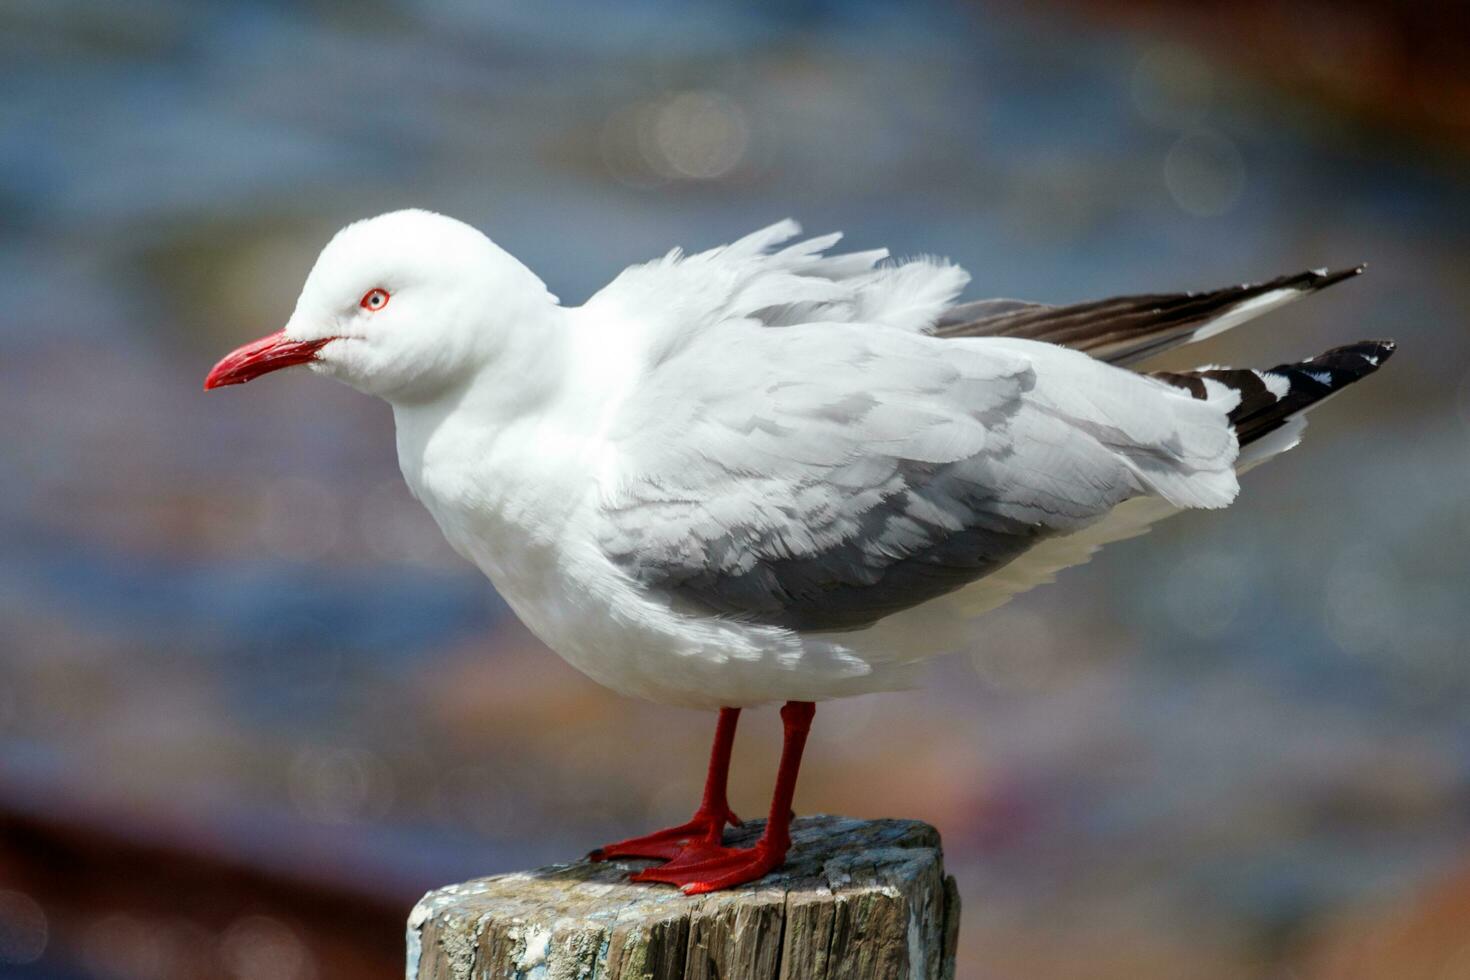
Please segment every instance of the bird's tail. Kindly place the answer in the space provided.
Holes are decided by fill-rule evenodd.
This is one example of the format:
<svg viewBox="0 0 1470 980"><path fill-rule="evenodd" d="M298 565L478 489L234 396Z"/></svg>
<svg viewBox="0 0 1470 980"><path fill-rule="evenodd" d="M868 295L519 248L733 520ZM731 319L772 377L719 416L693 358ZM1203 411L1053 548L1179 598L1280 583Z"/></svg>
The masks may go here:
<svg viewBox="0 0 1470 980"><path fill-rule="evenodd" d="M1221 399L1235 402L1228 412L1242 448L1235 467L1240 473L1296 445L1305 426L1305 412L1348 385L1372 373L1393 353L1395 345L1387 341L1366 341L1330 350L1307 360L1263 370L1211 368L1175 373L1158 372L1152 375L1203 400ZM1019 558L966 589L956 592L954 600L965 617L972 617L1007 602L1013 596L1053 579L1060 570L1086 562L1102 546L1145 533L1150 527L1180 510L1162 497L1147 495L1124 501L1102 519L1071 534L1045 538ZM903 615L881 621L878 628L903 626Z"/></svg>
<svg viewBox="0 0 1470 980"><path fill-rule="evenodd" d="M1294 446L1300 435L1306 412L1346 387L1374 372L1393 354L1396 345L1390 341L1365 341L1332 349L1303 361L1260 370L1211 367L1187 372L1153 372L1151 376L1187 391L1200 400L1234 396L1238 399L1228 414L1242 448L1238 468L1243 469Z"/></svg>

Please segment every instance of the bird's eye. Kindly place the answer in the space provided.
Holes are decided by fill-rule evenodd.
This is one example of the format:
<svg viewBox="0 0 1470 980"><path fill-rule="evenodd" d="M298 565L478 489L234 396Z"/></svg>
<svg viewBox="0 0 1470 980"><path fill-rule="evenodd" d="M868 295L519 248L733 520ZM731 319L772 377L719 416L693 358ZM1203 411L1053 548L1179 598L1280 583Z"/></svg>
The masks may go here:
<svg viewBox="0 0 1470 980"><path fill-rule="evenodd" d="M369 311L377 311L386 306L390 298L390 294L382 288L375 288L365 293L360 302L359 306Z"/></svg>

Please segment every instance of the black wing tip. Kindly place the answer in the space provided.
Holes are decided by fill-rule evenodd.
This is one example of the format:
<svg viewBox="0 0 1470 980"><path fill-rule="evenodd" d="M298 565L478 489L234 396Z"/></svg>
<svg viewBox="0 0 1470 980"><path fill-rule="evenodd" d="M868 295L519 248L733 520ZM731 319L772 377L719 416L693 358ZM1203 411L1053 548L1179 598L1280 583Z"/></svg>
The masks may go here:
<svg viewBox="0 0 1470 980"><path fill-rule="evenodd" d="M1243 398L1240 407L1230 414L1241 445L1246 445L1281 427L1292 417L1331 397L1348 386L1375 372L1396 351L1396 343L1388 340L1368 340L1334 348L1297 363L1281 365L1263 372L1248 372L1262 376L1271 375L1288 381L1288 388L1270 403L1262 404L1257 399L1250 404Z"/></svg>
<svg viewBox="0 0 1470 980"><path fill-rule="evenodd" d="M1363 274L1368 270L1368 263L1362 262L1353 266L1334 269L1323 267L1282 275L1270 280L1242 283L1236 286L1213 290L1191 291L1182 295L1189 298L1204 298L1215 296L1235 302L1253 298L1275 290L1288 289L1303 293L1316 292Z"/></svg>
<svg viewBox="0 0 1470 980"><path fill-rule="evenodd" d="M1284 276L1272 283L1266 283L1256 288L1291 288L1306 292L1316 292L1350 279L1356 278L1366 272L1368 267L1365 261L1354 266L1332 269L1326 267L1308 270L1292 275Z"/></svg>
<svg viewBox="0 0 1470 980"><path fill-rule="evenodd" d="M1396 351L1396 343L1386 340L1369 340L1333 348L1307 359L1269 369L1263 373L1287 379L1291 387L1269 414L1285 417L1312 405L1376 372Z"/></svg>
<svg viewBox="0 0 1470 980"><path fill-rule="evenodd" d="M1353 382L1376 371L1395 353L1397 346L1393 340L1367 340L1333 348L1296 365L1288 366L1303 369L1324 369L1332 372L1334 377L1339 374L1344 375L1334 387Z"/></svg>
<svg viewBox="0 0 1470 980"><path fill-rule="evenodd" d="M1363 274L1367 271L1368 266L1366 262L1361 262L1354 266L1334 270L1322 269L1311 270L1308 274L1313 277L1310 288L1314 290L1320 290Z"/></svg>

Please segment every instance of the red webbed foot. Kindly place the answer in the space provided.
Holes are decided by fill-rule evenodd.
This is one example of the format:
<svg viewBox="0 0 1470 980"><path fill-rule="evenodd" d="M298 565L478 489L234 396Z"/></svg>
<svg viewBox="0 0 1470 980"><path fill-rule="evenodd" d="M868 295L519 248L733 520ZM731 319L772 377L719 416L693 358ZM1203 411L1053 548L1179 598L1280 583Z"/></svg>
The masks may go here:
<svg viewBox="0 0 1470 980"><path fill-rule="evenodd" d="M603 846L592 851L588 856L591 861L602 861L617 858L648 858L673 861L692 849L704 854L708 848L718 848L725 825L740 826L740 820L728 807L699 810L692 819L684 824Z"/></svg>
<svg viewBox="0 0 1470 980"><path fill-rule="evenodd" d="M678 858L665 865L636 873L629 878L636 882L657 882L678 886L685 894L694 895L721 890L758 880L780 867L790 844L771 841L764 837L750 848L733 848L708 845L690 847Z"/></svg>

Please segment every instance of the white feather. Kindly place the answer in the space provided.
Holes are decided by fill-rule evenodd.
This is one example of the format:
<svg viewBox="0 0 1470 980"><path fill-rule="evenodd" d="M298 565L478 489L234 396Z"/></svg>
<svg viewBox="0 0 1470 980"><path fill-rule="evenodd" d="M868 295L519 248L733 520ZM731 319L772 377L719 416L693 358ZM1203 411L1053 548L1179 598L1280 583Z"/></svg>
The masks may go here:
<svg viewBox="0 0 1470 980"><path fill-rule="evenodd" d="M835 234L779 247L800 233L795 221L781 221L722 248L687 256L679 252L626 271L579 309L563 309L530 272L472 229L446 218L412 211L352 226L321 257L289 327L293 337L341 337L322 347L315 368L391 401L404 477L457 550L478 565L533 632L591 678L629 695L700 707L828 698L910 685L919 660L973 642L969 619L1180 507L1223 507L1238 491L1235 470L1291 444L1301 427L1289 426L1240 458L1225 414L1239 396L1210 388L1209 400L1049 344L989 338L942 340L924 334L965 283L963 270L931 259L882 266L883 251L828 256ZM639 579L613 557L620 549L718 577L758 570L763 555L820 563L837 548L859 555L841 573L882 579L883 561L977 521L1051 531L1027 553L966 588L849 632L808 632L690 609ZM369 316L356 309L365 284L393 292L385 313ZM1254 306L1286 301L1273 292Z"/></svg>
<svg viewBox="0 0 1470 980"><path fill-rule="evenodd" d="M1209 321L1196 330L1192 337L1192 341L1200 341L1215 336L1258 316L1295 300L1306 294L1307 290L1292 288L1282 288L1267 292L1238 304L1219 316Z"/></svg>

